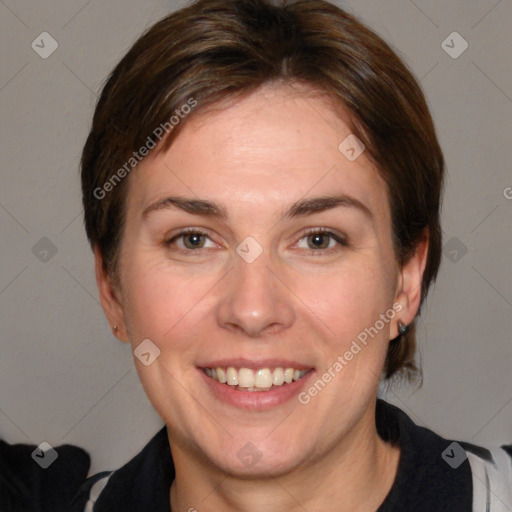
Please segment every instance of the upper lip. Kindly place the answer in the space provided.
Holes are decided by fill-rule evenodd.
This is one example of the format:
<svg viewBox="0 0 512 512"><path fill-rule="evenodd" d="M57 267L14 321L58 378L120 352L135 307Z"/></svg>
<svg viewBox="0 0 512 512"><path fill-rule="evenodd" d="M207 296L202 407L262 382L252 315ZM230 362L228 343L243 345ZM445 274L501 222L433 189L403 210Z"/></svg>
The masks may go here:
<svg viewBox="0 0 512 512"><path fill-rule="evenodd" d="M279 367L286 368L293 368L299 370L305 370L314 368L310 365L290 360L274 358L255 359L239 358L232 358L228 359L220 359L199 365L200 368L206 368L229 367L254 369L265 368L275 368Z"/></svg>

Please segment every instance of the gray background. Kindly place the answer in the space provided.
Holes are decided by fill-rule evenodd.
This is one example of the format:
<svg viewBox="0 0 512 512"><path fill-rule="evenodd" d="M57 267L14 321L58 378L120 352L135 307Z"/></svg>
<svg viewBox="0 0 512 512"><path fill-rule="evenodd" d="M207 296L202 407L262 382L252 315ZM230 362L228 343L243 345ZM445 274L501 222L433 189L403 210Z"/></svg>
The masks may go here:
<svg viewBox="0 0 512 512"><path fill-rule="evenodd" d="M121 0L5 0L0 2L0 45L2 49L0 89L1 136L0 244L0 436L9 442L64 444L72 443L86 448L93 457L92 471L115 468L133 456L162 425L139 385L129 346L118 342L111 334L98 301L92 258L82 226L78 165L79 156L88 131L97 94L107 74L144 29L185 2ZM419 325L420 354L425 374L424 387L397 386L383 394L400 406L417 422L451 438L489 445L512 441L512 236L512 180L510 157L512 117L512 2L508 0L421 0L355 1L343 4L393 45L421 80L433 112L447 162L448 175L443 213L445 248L439 279L424 308ZM440 45L455 30L469 43L469 48L455 60ZM45 60L30 45L45 30L58 42L58 49ZM447 40L456 51L460 42Z"/></svg>

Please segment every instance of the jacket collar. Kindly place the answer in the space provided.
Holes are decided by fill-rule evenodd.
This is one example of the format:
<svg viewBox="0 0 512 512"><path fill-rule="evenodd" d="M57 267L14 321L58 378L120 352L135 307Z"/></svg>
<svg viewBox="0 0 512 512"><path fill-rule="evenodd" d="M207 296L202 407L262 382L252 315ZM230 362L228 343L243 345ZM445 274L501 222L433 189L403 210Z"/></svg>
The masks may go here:
<svg viewBox="0 0 512 512"><path fill-rule="evenodd" d="M453 469L442 459L442 454L451 443L426 428L416 426L406 414L398 408L379 399L376 408L376 424L379 435L387 442L399 443L401 450L399 466L395 482L378 512L394 512L401 511L430 512L434 510L449 510L453 512L469 512L472 507L472 477L469 463L466 459L457 469ZM175 472L168 439L167 428L163 427L150 441L138 455L111 475L107 486L98 499L95 508L95 512L111 512L117 510L128 512L150 511L155 512L170 512L170 486L175 477Z"/></svg>

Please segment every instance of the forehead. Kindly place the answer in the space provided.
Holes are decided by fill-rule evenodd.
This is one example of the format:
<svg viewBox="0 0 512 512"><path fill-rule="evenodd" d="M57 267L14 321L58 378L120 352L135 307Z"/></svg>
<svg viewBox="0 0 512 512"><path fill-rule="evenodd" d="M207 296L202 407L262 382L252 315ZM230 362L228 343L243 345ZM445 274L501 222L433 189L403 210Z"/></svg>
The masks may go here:
<svg viewBox="0 0 512 512"><path fill-rule="evenodd" d="M307 89L283 85L277 87L267 86L239 101L193 117L185 122L180 133L166 152L152 153L141 162L130 178L129 202L139 210L166 195L179 195L213 200L227 206L261 206L264 200L266 209L280 209L283 204L292 202L304 197L338 193L350 195L369 206L375 215L388 217L388 203L385 183L364 152L354 161L350 161L338 146L351 134L350 121L340 108L336 109L326 97Z"/></svg>

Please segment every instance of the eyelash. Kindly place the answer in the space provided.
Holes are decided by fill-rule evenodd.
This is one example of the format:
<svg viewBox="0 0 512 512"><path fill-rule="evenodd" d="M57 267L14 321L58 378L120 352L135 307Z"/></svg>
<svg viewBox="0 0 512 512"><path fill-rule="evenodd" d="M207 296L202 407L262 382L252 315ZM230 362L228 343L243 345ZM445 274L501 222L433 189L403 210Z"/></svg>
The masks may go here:
<svg viewBox="0 0 512 512"><path fill-rule="evenodd" d="M330 254L337 251L342 247L348 247L349 244L346 238L335 233L326 228L309 228L302 233L299 239L299 241L310 236L318 234L325 235L336 241L338 245L337 247L326 249L311 249L309 250L305 249L310 256L320 256L324 254ZM164 245L169 248L177 240L187 235L196 234L210 238L209 233L199 228L186 228L164 242ZM187 249L177 248L173 251L180 253L189 253L199 252L205 248L191 249Z"/></svg>

